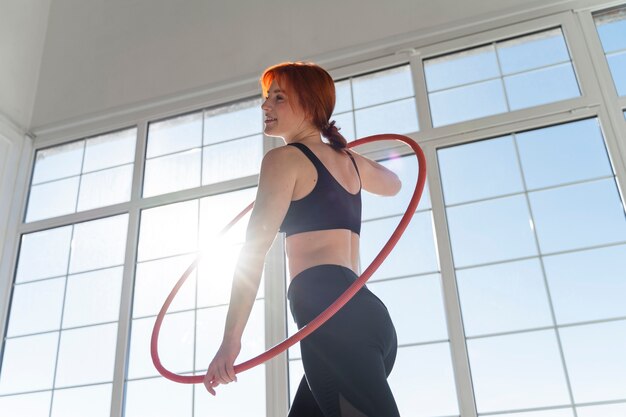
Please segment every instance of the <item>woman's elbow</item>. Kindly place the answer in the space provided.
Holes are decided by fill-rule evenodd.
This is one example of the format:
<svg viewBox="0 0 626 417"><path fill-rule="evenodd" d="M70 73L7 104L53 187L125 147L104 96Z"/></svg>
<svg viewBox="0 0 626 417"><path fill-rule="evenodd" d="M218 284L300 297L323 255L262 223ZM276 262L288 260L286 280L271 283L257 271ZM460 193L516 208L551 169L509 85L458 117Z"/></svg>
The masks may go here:
<svg viewBox="0 0 626 417"><path fill-rule="evenodd" d="M392 194L390 195L394 196L398 194L402 187L402 183L400 179L396 174L395 176L392 188Z"/></svg>
<svg viewBox="0 0 626 417"><path fill-rule="evenodd" d="M379 183L378 188L374 193L382 196L389 197L397 195L401 189L402 183L398 176L393 174L387 176L383 182Z"/></svg>

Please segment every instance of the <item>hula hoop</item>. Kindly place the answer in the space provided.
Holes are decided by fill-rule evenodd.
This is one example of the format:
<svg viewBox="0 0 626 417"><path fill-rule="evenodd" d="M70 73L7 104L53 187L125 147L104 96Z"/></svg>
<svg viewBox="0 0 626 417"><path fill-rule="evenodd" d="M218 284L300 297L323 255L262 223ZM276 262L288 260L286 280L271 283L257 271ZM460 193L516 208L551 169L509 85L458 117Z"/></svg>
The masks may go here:
<svg viewBox="0 0 626 417"><path fill-rule="evenodd" d="M398 225L385 245L359 278L332 304L317 317L293 335L259 355L242 363L234 365L235 374L248 370L278 355L313 332L329 319L355 295L378 268L394 247L406 229L416 209L424 188L426 176L426 161L422 150L413 140L406 136L397 134L379 134L370 136L348 143L347 147L349 148L372 142L386 140L399 140L404 142L412 148L418 158L419 172L415 190L406 210ZM197 265L202 255L198 255L183 274L165 301L158 315L152 331L151 344L151 355L154 366L162 376L175 382L186 384L203 383L204 375L187 376L176 374L166 369L161 363L158 353L158 337L163 319L171 303L184 282ZM254 206L254 200L226 226L217 236L221 236L228 230Z"/></svg>

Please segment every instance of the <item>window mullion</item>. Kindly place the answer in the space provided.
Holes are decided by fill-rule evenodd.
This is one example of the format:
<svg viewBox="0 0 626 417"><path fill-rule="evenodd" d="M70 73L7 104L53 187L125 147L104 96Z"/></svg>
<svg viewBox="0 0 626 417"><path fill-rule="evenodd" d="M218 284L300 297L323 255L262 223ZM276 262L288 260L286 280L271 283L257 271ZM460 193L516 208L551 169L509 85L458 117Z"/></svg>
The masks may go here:
<svg viewBox="0 0 626 417"><path fill-rule="evenodd" d="M410 55L410 65L414 90L419 129L421 131L432 129L432 123L425 77L423 64L423 60L418 50Z"/></svg>
<svg viewBox="0 0 626 417"><path fill-rule="evenodd" d="M132 307L135 271L139 235L141 188L145 162L144 158L147 139L147 121L143 120L138 124L137 133L137 140L135 150L134 169L131 192L128 229L126 240L126 247L121 294L120 295L120 307L118 319L118 328L113 380L111 396L111 404L110 417L121 417L123 413L125 377L126 364L129 358L130 350L130 332L132 320Z"/></svg>
<svg viewBox="0 0 626 417"><path fill-rule="evenodd" d="M429 174L426 179L430 193L433 221L433 231L435 235L435 242L439 256L442 289L448 334L450 345L451 360L453 365L454 379L460 415L467 417L476 417L477 415L474 391L470 369L469 359L458 291L452 254L452 249L449 230L448 230L442 184L439 175L437 152L436 146L432 143L421 144L426 158Z"/></svg>
<svg viewBox="0 0 626 417"><path fill-rule="evenodd" d="M626 123L624 123L624 118L623 109L626 108L626 97L618 97L616 92L613 78L607 62L601 42L591 12L587 11L582 11L577 14L579 26L585 41L586 53L593 72L590 73L589 78L593 79L599 96L599 100L606 111L606 118L617 136L614 139L613 135L606 135L607 145L613 156L613 160L620 158L620 168L626 165L626 141L617 140L617 137L626 138ZM620 183L626 180L626 177L621 176Z"/></svg>

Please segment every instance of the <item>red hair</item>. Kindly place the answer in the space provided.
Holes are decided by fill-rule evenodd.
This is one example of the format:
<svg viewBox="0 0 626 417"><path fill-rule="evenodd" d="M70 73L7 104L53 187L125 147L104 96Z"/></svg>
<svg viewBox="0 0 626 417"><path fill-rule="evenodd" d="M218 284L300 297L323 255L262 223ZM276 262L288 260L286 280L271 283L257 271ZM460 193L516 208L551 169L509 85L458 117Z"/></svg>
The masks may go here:
<svg viewBox="0 0 626 417"><path fill-rule="evenodd" d="M263 98L267 97L270 84L275 80L290 97L295 97L306 117L330 142L331 146L336 149L346 148L348 141L338 132L339 128L334 126L335 121L328 123L335 106L336 98L334 81L328 72L314 63L298 61L299 62L285 62L268 67L261 76L259 81L262 89ZM293 110L293 102L289 101Z"/></svg>

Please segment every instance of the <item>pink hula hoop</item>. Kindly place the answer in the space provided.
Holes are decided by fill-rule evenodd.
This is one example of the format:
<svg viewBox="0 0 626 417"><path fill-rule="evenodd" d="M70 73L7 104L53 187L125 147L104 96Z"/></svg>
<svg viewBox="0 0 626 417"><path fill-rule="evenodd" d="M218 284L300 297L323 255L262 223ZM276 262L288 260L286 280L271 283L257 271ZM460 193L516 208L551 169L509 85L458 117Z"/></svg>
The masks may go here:
<svg viewBox="0 0 626 417"><path fill-rule="evenodd" d="M351 299L361 288L387 257L406 229L416 209L422 194L426 178L426 161L422 150L413 140L406 136L395 134L380 134L370 136L348 143L347 147L350 148L371 142L386 140L399 140L406 143L412 148L418 159L419 167L418 177L414 193L402 218L386 244L360 277L332 304L317 317L293 335L259 355L242 363L234 365L234 372L239 373L250 369L278 355L313 332L329 319ZM161 363L158 353L158 339L161 325L164 317L171 303L184 282L196 267L200 257L199 255L185 271L165 301L158 315L152 332L151 343L151 355L154 366L162 376L175 382L187 384L202 383L205 375L185 376L176 374L166 369ZM226 226L217 236L221 236L228 230L254 206L254 200Z"/></svg>

